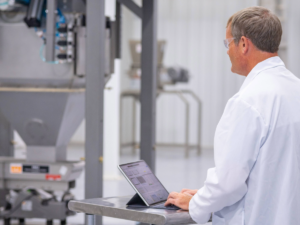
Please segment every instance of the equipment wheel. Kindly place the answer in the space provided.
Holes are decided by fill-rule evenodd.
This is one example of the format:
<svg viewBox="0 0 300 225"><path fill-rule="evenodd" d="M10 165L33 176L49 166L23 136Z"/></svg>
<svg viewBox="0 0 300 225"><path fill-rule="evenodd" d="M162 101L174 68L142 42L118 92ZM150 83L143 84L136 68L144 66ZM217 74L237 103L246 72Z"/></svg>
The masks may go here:
<svg viewBox="0 0 300 225"><path fill-rule="evenodd" d="M11 223L10 224L11 220L10 218L5 218L4 221L4 225L10 225Z"/></svg>
<svg viewBox="0 0 300 225"><path fill-rule="evenodd" d="M24 218L20 218L19 221L19 225L25 225L25 219Z"/></svg>

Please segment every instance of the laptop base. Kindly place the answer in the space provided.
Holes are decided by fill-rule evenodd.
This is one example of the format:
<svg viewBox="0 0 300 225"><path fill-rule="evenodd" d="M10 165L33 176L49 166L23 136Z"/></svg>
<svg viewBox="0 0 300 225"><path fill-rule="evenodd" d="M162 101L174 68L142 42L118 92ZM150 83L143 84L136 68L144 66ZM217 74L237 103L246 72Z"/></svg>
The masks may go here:
<svg viewBox="0 0 300 225"><path fill-rule="evenodd" d="M138 194L136 193L129 201L127 204L127 207L130 208L149 208L160 209L175 210L179 210L180 208L176 206L172 205L173 206L165 206L162 204L161 204L158 206L147 206Z"/></svg>

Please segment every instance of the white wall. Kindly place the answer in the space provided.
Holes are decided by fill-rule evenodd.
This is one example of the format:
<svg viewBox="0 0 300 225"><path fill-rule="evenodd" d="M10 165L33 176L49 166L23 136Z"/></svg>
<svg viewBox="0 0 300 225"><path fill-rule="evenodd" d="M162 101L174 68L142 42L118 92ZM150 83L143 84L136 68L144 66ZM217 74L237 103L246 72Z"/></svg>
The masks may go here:
<svg viewBox="0 0 300 225"><path fill-rule="evenodd" d="M223 44L223 40L225 37L225 29L228 18L234 13L240 9L250 6L256 5L256 0L184 0L164 0L158 2L158 39L163 39L167 41L166 53L164 63L167 66L180 65L189 69L192 76L190 81L187 85L183 84L172 88L180 89L181 88L193 90L201 99L203 103L202 132L202 145L212 147L215 128L222 114L225 105L228 99L237 92L244 78L230 72L230 62ZM184 139L184 110L183 103L177 98L172 96L168 97L166 96L158 99L157 104L157 142L164 142L183 143ZM131 38L135 39L140 38L140 23L139 19L127 10L124 10L123 36L122 79L122 90L126 89L130 86L125 74L129 67L131 62L129 53L128 40ZM190 141L196 143L196 113L195 109L196 105L192 104L192 111L190 115L191 124L190 131ZM126 126L123 128L123 141L129 141L131 132L127 132L131 125L129 108L126 115L124 112Z"/></svg>

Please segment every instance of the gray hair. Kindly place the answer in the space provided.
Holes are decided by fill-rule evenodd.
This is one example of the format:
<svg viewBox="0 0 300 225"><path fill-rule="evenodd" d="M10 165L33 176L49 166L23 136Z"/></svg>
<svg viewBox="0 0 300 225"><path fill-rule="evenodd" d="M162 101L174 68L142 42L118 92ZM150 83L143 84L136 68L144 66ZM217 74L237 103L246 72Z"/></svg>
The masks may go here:
<svg viewBox="0 0 300 225"><path fill-rule="evenodd" d="M252 41L252 42L259 50L267 52L273 53L277 52L281 41L282 33L282 28L281 23L278 17L269 10L263 7L250 7L239 11L230 17L227 23L227 28L230 24L231 28L231 33L234 38L234 41L237 46L242 36L244 36Z"/></svg>

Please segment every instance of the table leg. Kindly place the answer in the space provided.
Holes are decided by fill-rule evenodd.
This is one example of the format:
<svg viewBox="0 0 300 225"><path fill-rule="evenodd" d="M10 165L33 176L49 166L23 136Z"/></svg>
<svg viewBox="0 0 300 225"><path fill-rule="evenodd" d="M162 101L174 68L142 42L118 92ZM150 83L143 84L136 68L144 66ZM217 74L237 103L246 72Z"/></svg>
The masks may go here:
<svg viewBox="0 0 300 225"><path fill-rule="evenodd" d="M86 219L87 225L95 225L95 215L87 214L86 215Z"/></svg>
<svg viewBox="0 0 300 225"><path fill-rule="evenodd" d="M132 153L135 154L136 154L136 144L137 146L136 142L135 137L136 139L136 104L137 102L135 96L133 99L133 104L132 111L133 109L132 124L132 137L133 149Z"/></svg>
<svg viewBox="0 0 300 225"><path fill-rule="evenodd" d="M189 154L189 146L190 148L189 141L189 103L187 99L186 99L182 93L183 92L178 91L177 93L176 91L177 94L184 103L186 107L185 120L185 124L186 122L185 127L185 157L188 158Z"/></svg>

